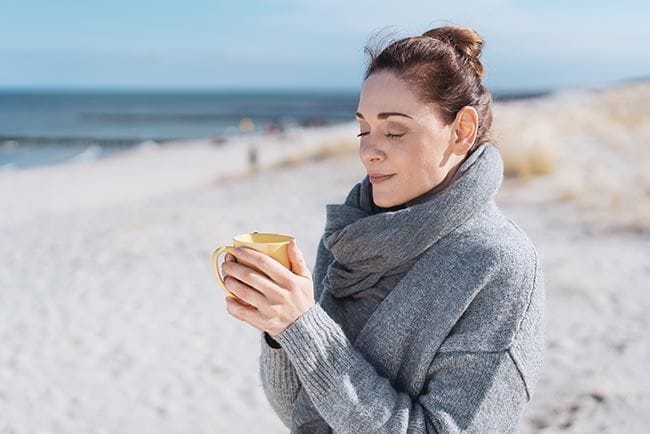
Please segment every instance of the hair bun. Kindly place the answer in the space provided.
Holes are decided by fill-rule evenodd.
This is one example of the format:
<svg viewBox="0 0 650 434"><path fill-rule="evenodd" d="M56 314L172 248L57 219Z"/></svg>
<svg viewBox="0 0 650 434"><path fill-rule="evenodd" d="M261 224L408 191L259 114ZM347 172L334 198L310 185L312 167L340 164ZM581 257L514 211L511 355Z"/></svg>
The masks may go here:
<svg viewBox="0 0 650 434"><path fill-rule="evenodd" d="M479 59L484 43L483 38L475 31L469 28L453 26L444 26L427 31L421 36L432 37L450 45L462 56L467 59L469 65L473 68L480 79L484 77L484 67Z"/></svg>

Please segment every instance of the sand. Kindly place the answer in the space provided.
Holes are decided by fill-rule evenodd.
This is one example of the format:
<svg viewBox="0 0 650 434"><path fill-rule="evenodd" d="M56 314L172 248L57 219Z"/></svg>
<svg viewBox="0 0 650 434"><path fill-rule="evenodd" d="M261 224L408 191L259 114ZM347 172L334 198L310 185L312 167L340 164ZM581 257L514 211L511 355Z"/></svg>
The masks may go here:
<svg viewBox="0 0 650 434"><path fill-rule="evenodd" d="M303 132L275 139L243 139L218 146L204 141L140 149L103 160L0 173L0 196L4 203L0 223L0 433L287 433L266 400L258 377L259 331L226 313L223 292L212 275L211 254L215 247L229 242L234 234L255 230L293 233L310 266L325 222L325 203L339 203L365 172L354 152L331 152L345 147L337 144L356 131L352 124ZM604 225L602 213L594 221L579 200L567 200L561 166L552 173L537 176L526 183L517 177L506 180L498 199L505 213L525 229L541 253L545 267L547 295L547 356L539 385L525 415L521 432L645 432L650 408L650 348L646 334L649 329L650 234L638 226ZM251 141L261 145L257 171L249 172L246 148ZM616 149L591 141L582 144L603 159ZM330 151L318 151L324 142Z"/></svg>

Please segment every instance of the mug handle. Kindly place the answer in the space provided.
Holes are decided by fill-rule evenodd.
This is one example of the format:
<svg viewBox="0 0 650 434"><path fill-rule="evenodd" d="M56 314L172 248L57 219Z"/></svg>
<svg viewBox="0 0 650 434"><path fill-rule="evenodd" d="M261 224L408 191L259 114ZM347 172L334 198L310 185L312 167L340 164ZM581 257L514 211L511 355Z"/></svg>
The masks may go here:
<svg viewBox="0 0 650 434"><path fill-rule="evenodd" d="M220 273L219 268L218 260L220 255L226 253L233 254L235 247L233 246L223 246L216 249L213 253L212 258L213 270L218 283L220 284L228 295L234 298L237 298L237 296L227 289L224 282L223 278Z"/></svg>

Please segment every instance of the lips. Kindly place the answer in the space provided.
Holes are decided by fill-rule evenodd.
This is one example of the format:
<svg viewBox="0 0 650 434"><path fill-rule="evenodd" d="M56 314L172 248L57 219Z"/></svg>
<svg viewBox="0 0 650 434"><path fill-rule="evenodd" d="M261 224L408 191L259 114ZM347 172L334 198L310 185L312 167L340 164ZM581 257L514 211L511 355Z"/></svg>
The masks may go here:
<svg viewBox="0 0 650 434"><path fill-rule="evenodd" d="M375 184L383 182L393 177L396 174L393 174L389 175L369 175L369 179L371 183Z"/></svg>

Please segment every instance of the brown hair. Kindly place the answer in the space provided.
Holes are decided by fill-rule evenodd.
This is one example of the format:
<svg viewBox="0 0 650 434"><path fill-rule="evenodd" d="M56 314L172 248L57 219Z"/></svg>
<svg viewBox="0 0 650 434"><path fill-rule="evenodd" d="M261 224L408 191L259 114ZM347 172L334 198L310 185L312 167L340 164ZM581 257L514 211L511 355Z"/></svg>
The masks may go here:
<svg viewBox="0 0 650 434"><path fill-rule="evenodd" d="M481 143L491 140L490 129L492 122L492 98L490 93L481 82L485 72L479 57L485 42L476 31L465 27L445 26L432 29L419 36L408 37L394 41L382 50L365 46L365 52L371 57L363 79L379 71L390 71L413 85L424 103L434 103L446 124L453 122L458 112L465 106L472 106L477 110L479 119L476 139L469 154Z"/></svg>

